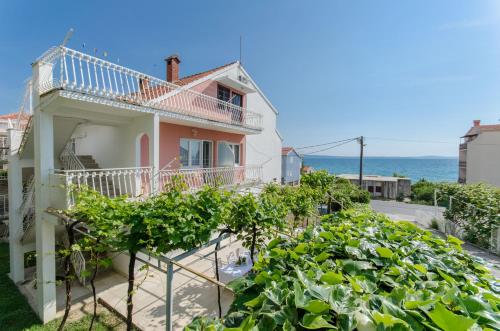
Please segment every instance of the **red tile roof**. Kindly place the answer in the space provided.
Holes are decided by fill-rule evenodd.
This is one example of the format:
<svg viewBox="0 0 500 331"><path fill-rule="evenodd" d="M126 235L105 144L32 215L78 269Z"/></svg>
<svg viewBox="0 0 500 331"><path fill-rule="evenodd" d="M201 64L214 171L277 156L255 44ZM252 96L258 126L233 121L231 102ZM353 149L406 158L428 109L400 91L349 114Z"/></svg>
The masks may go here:
<svg viewBox="0 0 500 331"><path fill-rule="evenodd" d="M0 120L14 120L18 118L19 114L17 111L16 113L12 113L0 115ZM29 118L29 115L22 113L21 115L21 119L26 120Z"/></svg>
<svg viewBox="0 0 500 331"><path fill-rule="evenodd" d="M293 149L294 151L293 147L282 147L281 154L283 156L285 156L288 155Z"/></svg>
<svg viewBox="0 0 500 331"><path fill-rule="evenodd" d="M477 135L483 132L500 131L500 124L496 124L492 125L480 125L471 127L468 132L464 135L464 137Z"/></svg>
<svg viewBox="0 0 500 331"><path fill-rule="evenodd" d="M184 77L178 80L173 82L173 83L181 86L186 85L192 82L207 76L219 70L234 64L236 61L229 63L209 70Z"/></svg>

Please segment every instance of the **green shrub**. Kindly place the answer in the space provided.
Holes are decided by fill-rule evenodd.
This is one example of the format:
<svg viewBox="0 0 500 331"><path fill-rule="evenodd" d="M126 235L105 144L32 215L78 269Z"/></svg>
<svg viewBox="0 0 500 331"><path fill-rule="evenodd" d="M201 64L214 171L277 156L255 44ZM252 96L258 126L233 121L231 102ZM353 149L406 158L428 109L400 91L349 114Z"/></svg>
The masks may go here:
<svg viewBox="0 0 500 331"><path fill-rule="evenodd" d="M464 239L468 241L479 245L482 247L489 248L491 235L494 230L500 226L500 189L486 184L481 183L464 185L456 184L442 184L439 190L439 198L449 204L449 197L452 197L451 206L447 206L444 216L452 222L460 226L464 231Z"/></svg>
<svg viewBox="0 0 500 331"><path fill-rule="evenodd" d="M432 205L434 204L434 193L437 188L438 190L441 184L428 181L424 179L421 179L415 183L411 187L411 199L413 203L417 203L421 204Z"/></svg>
<svg viewBox="0 0 500 331"><path fill-rule="evenodd" d="M265 252L261 252L252 274L231 283L236 295L228 315L222 320L198 318L185 330L223 330L227 327L236 330L302 330L306 329L373 330L434 330L457 331L488 329L500 329L500 299L495 292L494 280L486 269L472 257L461 250L461 241L453 237L442 240L408 222L394 222L383 216L369 212L352 210L326 216L321 225L309 228L295 240L276 238L269 243Z"/></svg>

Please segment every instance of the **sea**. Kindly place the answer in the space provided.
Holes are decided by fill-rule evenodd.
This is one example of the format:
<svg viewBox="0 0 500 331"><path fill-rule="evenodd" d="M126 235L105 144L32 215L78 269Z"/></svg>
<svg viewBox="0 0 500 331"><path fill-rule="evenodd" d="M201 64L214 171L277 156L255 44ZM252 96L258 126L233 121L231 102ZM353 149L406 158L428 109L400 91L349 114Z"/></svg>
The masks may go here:
<svg viewBox="0 0 500 331"><path fill-rule="evenodd" d="M364 157L363 166L363 173L366 175L376 175L391 176L395 173L408 177L414 182L423 179L435 182L457 182L458 176L458 158L450 157ZM310 166L315 170L325 169L332 174L359 174L359 157L321 156L309 156L305 155L303 159L304 165Z"/></svg>

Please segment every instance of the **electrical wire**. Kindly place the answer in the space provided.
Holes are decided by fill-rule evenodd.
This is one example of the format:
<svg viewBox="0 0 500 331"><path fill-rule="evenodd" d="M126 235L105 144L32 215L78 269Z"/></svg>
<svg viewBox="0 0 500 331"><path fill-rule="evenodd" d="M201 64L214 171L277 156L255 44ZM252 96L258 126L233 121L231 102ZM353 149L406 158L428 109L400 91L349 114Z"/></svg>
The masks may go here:
<svg viewBox="0 0 500 331"><path fill-rule="evenodd" d="M318 153L332 149L346 144L351 142L357 140L357 138L352 138L352 139L345 141L341 143L337 144L336 145L325 148L311 152L307 153L305 153L303 154L309 155Z"/></svg>
<svg viewBox="0 0 500 331"><path fill-rule="evenodd" d="M301 149L305 149L309 148L322 146L334 144L349 141L350 143L350 141L358 139L358 137L354 137L356 138L350 138L336 141L325 143L314 145L299 147L293 148L296 150Z"/></svg>

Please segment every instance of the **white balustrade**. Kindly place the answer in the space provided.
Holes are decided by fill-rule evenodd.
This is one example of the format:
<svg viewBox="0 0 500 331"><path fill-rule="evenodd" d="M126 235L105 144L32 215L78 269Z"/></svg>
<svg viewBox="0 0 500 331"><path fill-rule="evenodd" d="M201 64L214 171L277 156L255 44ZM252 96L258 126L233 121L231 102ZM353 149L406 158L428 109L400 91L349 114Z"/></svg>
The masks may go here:
<svg viewBox="0 0 500 331"><path fill-rule="evenodd" d="M185 169L165 170L159 171L159 180L160 190L164 190L174 183L175 179L187 185L188 189L195 190L199 189L205 185L223 187L228 187L240 185L255 184L262 181L262 166L242 166L240 167L223 167L205 168Z"/></svg>
<svg viewBox="0 0 500 331"><path fill-rule="evenodd" d="M139 167L137 168L122 168L87 170L57 170L54 174L64 176L68 193L68 205L73 205L75 201L74 190L87 187L111 198L114 198L125 195L131 198L137 198L149 196L152 192L152 168L148 167Z"/></svg>
<svg viewBox="0 0 500 331"><path fill-rule="evenodd" d="M262 129L262 115L233 104L157 78L124 67L65 47L55 47L45 53L39 60L47 65L49 73L44 75L39 85L40 94L59 88L111 99L127 103L156 109L162 111L173 112L195 117L258 130Z"/></svg>

